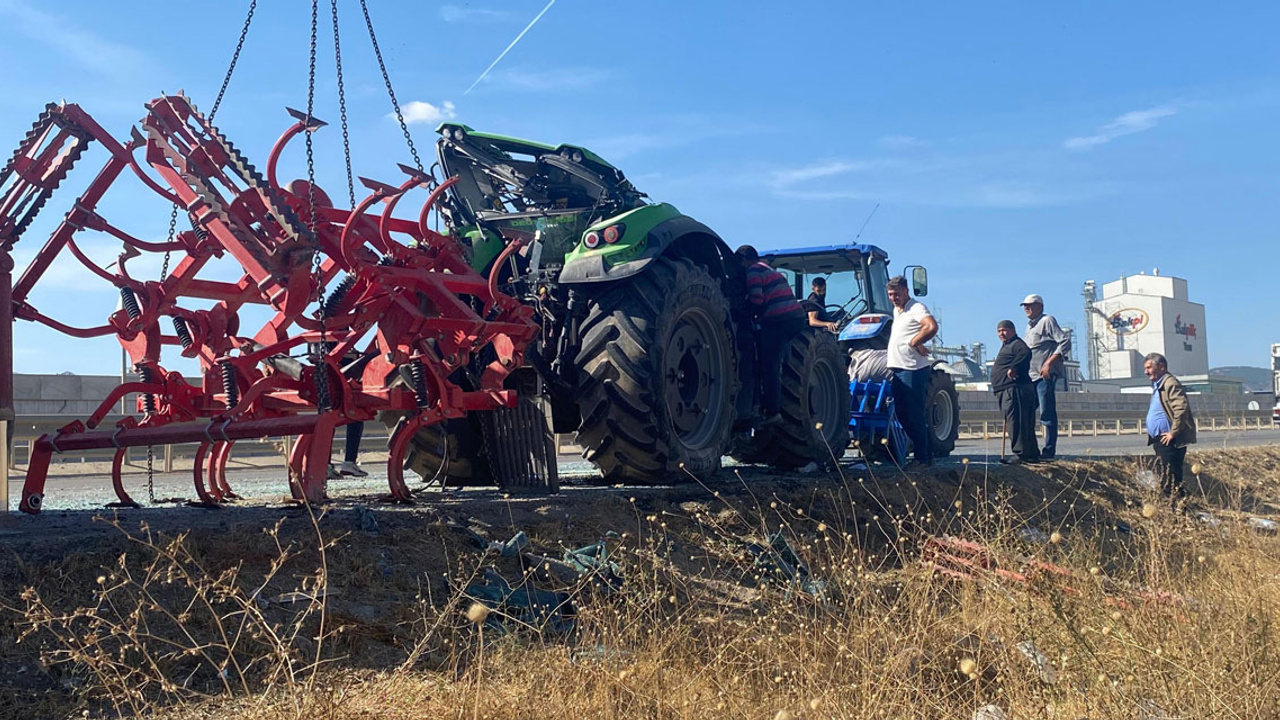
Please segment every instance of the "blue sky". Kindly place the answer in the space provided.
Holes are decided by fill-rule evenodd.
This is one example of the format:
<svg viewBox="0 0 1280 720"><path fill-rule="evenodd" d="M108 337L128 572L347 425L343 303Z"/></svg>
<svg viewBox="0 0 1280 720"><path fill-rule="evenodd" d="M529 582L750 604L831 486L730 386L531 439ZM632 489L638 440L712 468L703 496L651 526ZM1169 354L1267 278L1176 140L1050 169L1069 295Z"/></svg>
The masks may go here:
<svg viewBox="0 0 1280 720"><path fill-rule="evenodd" d="M889 250L894 265L925 264L931 272L928 302L940 316L946 343L994 342L995 321L1019 316L1018 302L1027 292L1040 292L1062 323L1082 326L1080 284L1158 268L1189 280L1192 299L1206 304L1211 365L1265 365L1270 342L1280 342L1280 318L1273 308L1277 260L1280 64L1274 41L1280 4L1259 2L1211 8L1195 2L1057 3L749 3L714 0L636 3L558 0L475 89L466 91L547 1L369 2L383 52L421 154L430 158L436 121L448 117L487 131L589 146L622 167L640 189L715 227L732 244L783 247L848 241L877 202L881 206L862 237ZM6 69L0 101L0 146L14 147L46 101L76 101L120 138L159 92L183 89L207 110L221 80L248 2L170 3L162 14L139 3L0 1L0 61ZM262 165L272 141L290 122L283 107L306 107L308 2L262 2L217 123L249 157ZM409 155L393 119L355 1L339 0L355 173L393 181ZM116 341L77 341L20 321L14 334L17 372L118 372ZM46 313L86 325L99 323L115 307L114 289L69 265L57 267L31 300ZM332 124L316 136L320 181L340 197L344 181L327 2L322 4L317 115ZM141 238L164 237L169 211L134 183L121 183L103 206L104 215ZM74 182L55 199L15 252L20 269L73 199ZM88 252L109 263L119 244L86 237ZM87 182L97 154L82 162L77 182ZM281 168L302 175L299 152Z"/></svg>

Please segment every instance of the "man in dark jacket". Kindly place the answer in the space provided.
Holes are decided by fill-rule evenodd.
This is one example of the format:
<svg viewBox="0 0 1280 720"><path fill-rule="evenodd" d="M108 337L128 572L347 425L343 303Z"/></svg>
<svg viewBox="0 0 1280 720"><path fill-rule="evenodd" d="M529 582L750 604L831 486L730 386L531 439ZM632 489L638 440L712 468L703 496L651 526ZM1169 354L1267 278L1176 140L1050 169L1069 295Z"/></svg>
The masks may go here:
<svg viewBox="0 0 1280 720"><path fill-rule="evenodd" d="M990 385L997 397L1004 416L1014 455L1001 458L1001 462L1007 464L1036 463L1040 461L1040 453L1036 443L1035 426L1036 395L1030 374L1031 351L1023 340L1018 337L1013 322L1003 319L997 326L997 333L1003 344L992 365Z"/></svg>
<svg viewBox="0 0 1280 720"><path fill-rule="evenodd" d="M1177 378L1168 373L1166 357L1158 353L1151 353L1145 356L1144 371L1153 384L1153 391L1146 419L1146 430L1148 434L1148 444L1153 448L1156 458L1156 468L1163 492L1175 499L1182 497L1184 493L1182 485L1183 467L1188 445L1196 443L1196 425L1185 390Z"/></svg>

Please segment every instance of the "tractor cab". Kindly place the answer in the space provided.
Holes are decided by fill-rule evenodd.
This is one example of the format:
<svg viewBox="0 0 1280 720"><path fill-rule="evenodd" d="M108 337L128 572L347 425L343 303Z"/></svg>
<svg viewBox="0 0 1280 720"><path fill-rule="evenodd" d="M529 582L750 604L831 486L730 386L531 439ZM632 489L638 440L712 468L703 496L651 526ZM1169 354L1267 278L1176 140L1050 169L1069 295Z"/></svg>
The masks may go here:
<svg viewBox="0 0 1280 720"><path fill-rule="evenodd" d="M774 251L762 255L762 260L791 279L797 298L809 297L813 278L823 278L826 282L825 314L840 326L840 340L855 343L878 337L887 329L893 310L886 288L889 276L887 252L875 245L863 244L807 247ZM923 267L911 266L911 279L914 297L927 295L927 273Z"/></svg>

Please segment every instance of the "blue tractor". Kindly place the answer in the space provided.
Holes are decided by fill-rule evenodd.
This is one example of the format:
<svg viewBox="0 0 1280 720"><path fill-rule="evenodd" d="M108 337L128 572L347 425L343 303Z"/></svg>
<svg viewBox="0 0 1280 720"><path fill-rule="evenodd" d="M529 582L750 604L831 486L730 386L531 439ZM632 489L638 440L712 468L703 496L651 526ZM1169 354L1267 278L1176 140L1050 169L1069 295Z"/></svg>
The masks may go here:
<svg viewBox="0 0 1280 720"><path fill-rule="evenodd" d="M868 351L884 351L888 346L888 338L893 319L893 307L885 290L889 278L888 253L876 246L867 243L810 247L762 252L762 260L792 279L797 297L806 298L815 277L826 281L826 302L822 312L828 320L836 323L839 344L850 361L850 390L852 405L849 424L851 438L867 457L883 456L886 452L900 460L906 458L909 442L893 415L889 383L876 361L883 362L883 355ZM954 450L959 428L959 403L954 381L944 362L935 361L928 394L927 409L935 456L945 457ZM904 271L912 285L913 297L927 296L927 271L922 266L908 266Z"/></svg>

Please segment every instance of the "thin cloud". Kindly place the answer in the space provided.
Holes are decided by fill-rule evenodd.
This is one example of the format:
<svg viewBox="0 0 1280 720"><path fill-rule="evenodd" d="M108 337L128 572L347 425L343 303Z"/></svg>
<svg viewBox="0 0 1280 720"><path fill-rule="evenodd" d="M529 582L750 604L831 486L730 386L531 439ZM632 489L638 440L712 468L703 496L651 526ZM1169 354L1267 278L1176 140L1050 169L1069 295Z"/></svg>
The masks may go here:
<svg viewBox="0 0 1280 720"><path fill-rule="evenodd" d="M506 22L514 18L512 12L482 8L466 8L455 5L445 5L440 8L440 18L448 23L495 23Z"/></svg>
<svg viewBox="0 0 1280 720"><path fill-rule="evenodd" d="M762 181L775 196L788 199L831 202L855 200L946 207L1013 209L1065 205L1089 200L1112 191L1112 187L1104 182L1043 176L1038 164L1020 164L1006 157L947 157L906 161L901 159L833 160L792 168L772 169Z"/></svg>
<svg viewBox="0 0 1280 720"><path fill-rule="evenodd" d="M743 137L766 131L768 127L749 121L694 113L690 114L657 116L638 118L645 128L641 131L601 137L591 137L584 141L586 145L607 158L614 161L659 150L667 150L722 138Z"/></svg>
<svg viewBox="0 0 1280 720"><path fill-rule="evenodd" d="M132 47L105 39L89 31L77 27L64 17L48 13L36 8L21 0L0 0L0 16L11 20L10 26L31 39L59 52L85 68L104 75L120 78L128 77L146 66L146 57L142 52Z"/></svg>
<svg viewBox="0 0 1280 720"><path fill-rule="evenodd" d="M1176 114L1176 109L1168 106L1159 106L1145 110L1128 112L1101 127L1092 135L1068 138L1063 144L1064 149L1076 151L1088 150L1107 143L1122 136L1143 132L1154 128L1162 119Z"/></svg>
<svg viewBox="0 0 1280 720"><path fill-rule="evenodd" d="M403 106L402 112L406 123L410 124L421 123L434 123L454 119L456 115L456 105L450 101L444 101L442 105L437 106L425 101L412 101ZM394 114L387 116L394 118Z"/></svg>
<svg viewBox="0 0 1280 720"><path fill-rule="evenodd" d="M795 168L778 170L771 173L772 185L777 189L786 189L809 181L843 175L871 169L888 163L888 161L861 161L855 162L833 161Z"/></svg>

